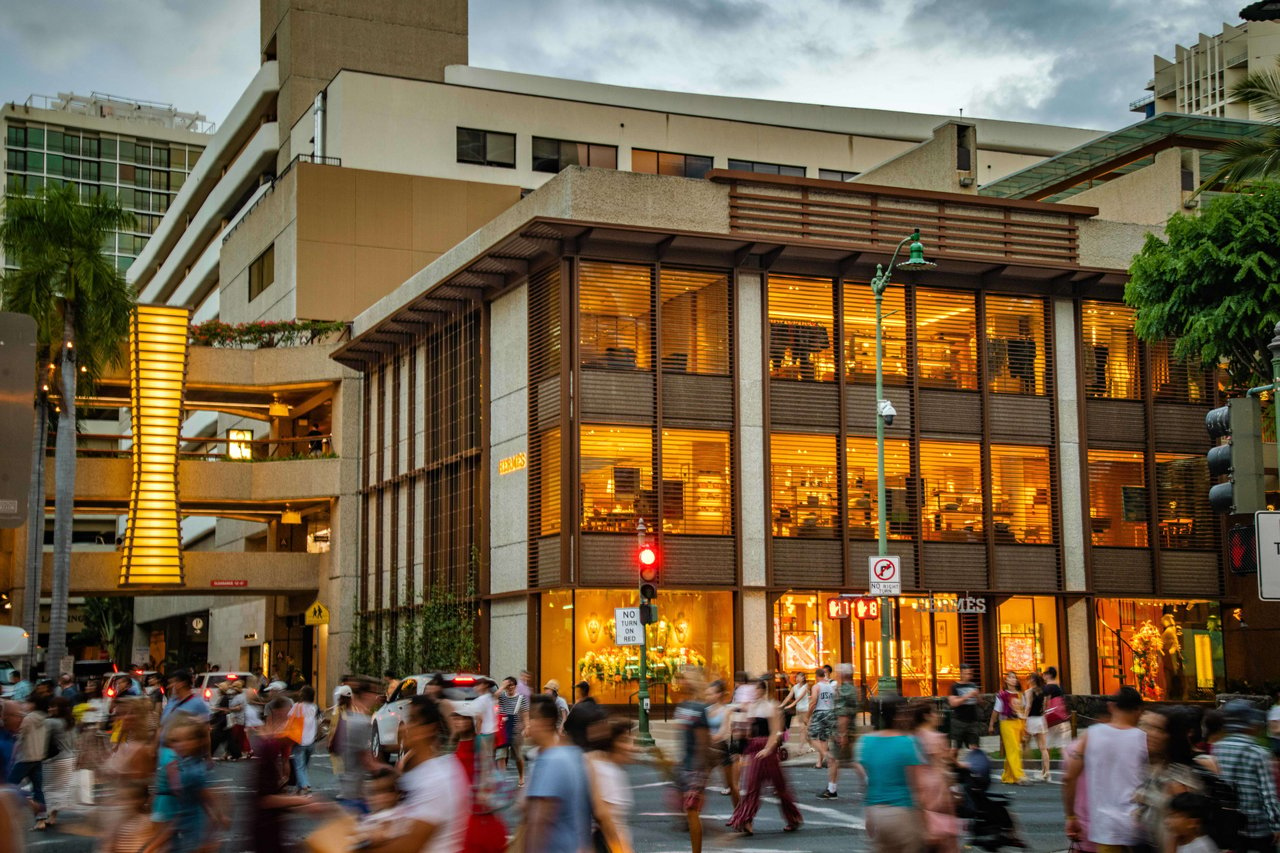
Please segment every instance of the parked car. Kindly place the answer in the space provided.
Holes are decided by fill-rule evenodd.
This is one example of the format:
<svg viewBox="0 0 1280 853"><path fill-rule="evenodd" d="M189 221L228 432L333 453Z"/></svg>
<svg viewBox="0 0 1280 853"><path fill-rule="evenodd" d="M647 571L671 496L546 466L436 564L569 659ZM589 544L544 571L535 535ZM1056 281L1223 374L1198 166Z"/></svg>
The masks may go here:
<svg viewBox="0 0 1280 853"><path fill-rule="evenodd" d="M386 760L398 755L400 748L400 728L407 718L407 708L412 698L424 692L427 684L436 674L419 674L402 678L388 700L374 713L370 749L375 756ZM441 673L445 682L444 697L456 706L467 707L479 695L477 685L480 675L465 673Z"/></svg>
<svg viewBox="0 0 1280 853"><path fill-rule="evenodd" d="M208 704L213 705L215 691L218 685L224 682L230 682L238 679L243 680L247 683L253 677L248 673L243 673L236 671L200 673L194 677L193 690Z"/></svg>

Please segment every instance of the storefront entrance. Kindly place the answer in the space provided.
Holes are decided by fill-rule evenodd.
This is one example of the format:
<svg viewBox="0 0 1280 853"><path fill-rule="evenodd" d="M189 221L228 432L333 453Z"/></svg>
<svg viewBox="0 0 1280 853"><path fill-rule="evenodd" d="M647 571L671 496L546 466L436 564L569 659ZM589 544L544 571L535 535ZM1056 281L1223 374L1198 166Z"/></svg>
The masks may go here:
<svg viewBox="0 0 1280 853"><path fill-rule="evenodd" d="M1210 699L1225 687L1221 613L1218 603L1206 601L1123 599L1098 599L1095 603L1096 631L1100 691L1112 694L1122 685L1136 686L1147 699Z"/></svg>

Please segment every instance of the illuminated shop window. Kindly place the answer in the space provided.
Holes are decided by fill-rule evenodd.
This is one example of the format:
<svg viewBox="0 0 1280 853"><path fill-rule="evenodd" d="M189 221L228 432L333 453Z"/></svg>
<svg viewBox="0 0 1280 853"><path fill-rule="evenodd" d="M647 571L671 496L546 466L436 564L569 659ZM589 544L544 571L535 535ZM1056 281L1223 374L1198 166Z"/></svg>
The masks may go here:
<svg viewBox="0 0 1280 853"><path fill-rule="evenodd" d="M1119 399L1141 399L1138 340L1133 328L1137 317L1132 309L1122 304L1091 301L1083 301L1081 323L1083 341L1081 371L1084 376L1085 392L1088 397Z"/></svg>
<svg viewBox="0 0 1280 853"><path fill-rule="evenodd" d="M648 428L595 425L582 425L580 436L580 480L582 527L584 531L635 534L637 519L644 518L649 525L657 516L657 501L653 486L652 449L652 430Z"/></svg>
<svg viewBox="0 0 1280 853"><path fill-rule="evenodd" d="M1088 470L1091 536L1093 546L1107 546L1148 547L1148 500L1143 453L1128 451L1088 450Z"/></svg>
<svg viewBox="0 0 1280 853"><path fill-rule="evenodd" d="M870 437L848 436L846 440L846 465L848 489L848 527L851 538L873 539L878 536L878 465L876 441ZM908 497L910 466L909 442L904 440L885 440L886 501L889 509L886 520L888 536L893 539L911 539L914 529Z"/></svg>
<svg viewBox="0 0 1280 853"><path fill-rule="evenodd" d="M1161 402L1199 404L1209 404L1212 392L1212 373L1202 368L1194 362L1181 359L1174 355L1172 341L1163 341L1149 344L1149 352L1152 394L1155 400Z"/></svg>
<svg viewBox="0 0 1280 853"><path fill-rule="evenodd" d="M1098 599L1094 602L1099 692L1115 691L1123 684L1135 686L1150 700L1211 700L1226 687L1222 620L1237 617L1222 613L1219 603L1202 600L1163 599Z"/></svg>
<svg viewBox="0 0 1280 853"><path fill-rule="evenodd" d="M988 295L985 302L986 342L989 390L995 393L1042 395L1046 393L1045 301L1041 299Z"/></svg>
<svg viewBox="0 0 1280 853"><path fill-rule="evenodd" d="M619 370L652 370L652 308L653 272L649 266L584 262L579 267L580 354L582 366Z"/></svg>
<svg viewBox="0 0 1280 853"><path fill-rule="evenodd" d="M1205 498L1211 486L1206 458L1202 455L1157 454L1155 458L1157 491L1156 512L1161 547L1168 549L1195 549L1210 550L1215 549L1218 520Z"/></svg>
<svg viewBox="0 0 1280 853"><path fill-rule="evenodd" d="M680 270L663 267L661 274L660 292L662 312L660 333L662 369L667 372L726 375L730 372L729 311L728 274Z"/></svg>
<svg viewBox="0 0 1280 853"><path fill-rule="evenodd" d="M922 387L962 390L978 390L975 307L974 294L965 292L918 289L916 301L917 366Z"/></svg>
<svg viewBox="0 0 1280 853"><path fill-rule="evenodd" d="M846 381L850 383L873 385L875 374L875 302L870 285L865 282L846 281L844 285L843 319L844 323L844 358ZM892 385L904 385L908 379L908 360L906 330L905 291L901 286L890 286L882 296L883 382Z"/></svg>
<svg viewBox="0 0 1280 853"><path fill-rule="evenodd" d="M830 538L837 536L839 527L839 485L837 474L835 436L773 433L770 440L771 469L771 502L773 535L783 537Z"/></svg>
<svg viewBox="0 0 1280 853"><path fill-rule="evenodd" d="M662 504L663 528L666 533L681 534L730 535L732 531L732 492L729 436L728 432L693 430L664 429L662 442L663 460Z"/></svg>
<svg viewBox="0 0 1280 853"><path fill-rule="evenodd" d="M1034 543L1040 544L1053 542L1052 518L1050 499L1050 467L1048 448L1007 445L991 445L992 496L991 500L993 524L996 544Z"/></svg>
<svg viewBox="0 0 1280 853"><path fill-rule="evenodd" d="M921 440L919 452L923 494L922 522L924 540L958 542L983 542L983 499L980 445L975 442L954 442Z"/></svg>
<svg viewBox="0 0 1280 853"><path fill-rule="evenodd" d="M776 379L832 382L835 378L833 302L834 293L832 280L770 275L768 279L768 303L770 375Z"/></svg>
<svg viewBox="0 0 1280 853"><path fill-rule="evenodd" d="M1054 598L1046 596L1021 596L1011 598L1000 604L997 611L1000 673L1012 671L1024 678L1032 672L1042 672L1047 665L1061 668L1057 636L1057 610Z"/></svg>
<svg viewBox="0 0 1280 853"><path fill-rule="evenodd" d="M803 672L809 677L818 666L830 664L833 668L842 662L840 620L828 618L827 603L836 594L814 591L810 592L786 592L775 601L773 611L774 643L779 669L788 673Z"/></svg>

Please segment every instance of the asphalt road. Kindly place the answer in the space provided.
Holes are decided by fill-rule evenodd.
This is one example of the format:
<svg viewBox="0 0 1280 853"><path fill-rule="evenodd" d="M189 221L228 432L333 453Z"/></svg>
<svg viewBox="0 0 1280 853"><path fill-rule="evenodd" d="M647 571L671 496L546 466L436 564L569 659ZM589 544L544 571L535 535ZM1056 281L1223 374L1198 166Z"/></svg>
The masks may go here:
<svg viewBox="0 0 1280 853"><path fill-rule="evenodd" d="M732 811L729 797L710 791L704 813L708 851L752 851L758 853L859 851L869 849L862 819L862 808L851 790L842 790L839 800L827 801L815 798L825 785L825 773L794 759L787 771L806 822L799 832L785 833L776 800L766 797L755 823L755 835L749 838L723 829ZM628 768L636 804L631 821L636 850L648 853L688 850L688 841L657 768L649 765L636 765ZM1060 786L1052 783L1016 788L994 785L995 790L1009 795L1030 850L1042 853L1065 850L1068 846L1061 830ZM26 833L29 850L44 853L90 853L94 848L91 809L63 814L55 831ZM247 796L248 764L218 763L214 775L218 784L239 799ZM232 832L222 845L222 853L239 853L249 848L248 840L252 827L246 823L248 809L238 806ZM312 781L317 797L332 798L336 790L327 755L316 755L312 765ZM315 816L295 817L291 830L296 837L304 836L318 822Z"/></svg>

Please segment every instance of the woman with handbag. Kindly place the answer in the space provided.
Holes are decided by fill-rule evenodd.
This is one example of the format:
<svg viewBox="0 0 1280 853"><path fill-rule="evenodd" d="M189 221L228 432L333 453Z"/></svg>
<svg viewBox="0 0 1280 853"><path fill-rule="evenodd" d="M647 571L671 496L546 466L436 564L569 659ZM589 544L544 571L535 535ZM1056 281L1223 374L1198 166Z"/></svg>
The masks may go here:
<svg viewBox="0 0 1280 853"><path fill-rule="evenodd" d="M988 729L988 734L995 734L998 721L1004 759L1004 767L1001 778L1002 783L1022 785L1029 784L1024 774L1022 764L1022 739L1025 729L1025 708L1020 680L1015 672L1010 671L1005 674L1002 688L997 694Z"/></svg>
<svg viewBox="0 0 1280 853"><path fill-rule="evenodd" d="M1048 728L1045 716L1047 697L1045 690L1046 683L1042 675L1034 671L1029 677L1030 684L1024 694L1024 705L1027 711L1025 726L1028 743L1034 738L1040 750L1041 762L1041 772L1037 781L1046 782L1050 780L1050 759L1047 736Z"/></svg>

